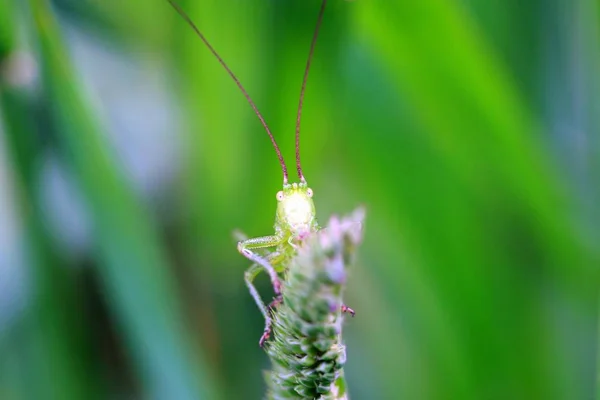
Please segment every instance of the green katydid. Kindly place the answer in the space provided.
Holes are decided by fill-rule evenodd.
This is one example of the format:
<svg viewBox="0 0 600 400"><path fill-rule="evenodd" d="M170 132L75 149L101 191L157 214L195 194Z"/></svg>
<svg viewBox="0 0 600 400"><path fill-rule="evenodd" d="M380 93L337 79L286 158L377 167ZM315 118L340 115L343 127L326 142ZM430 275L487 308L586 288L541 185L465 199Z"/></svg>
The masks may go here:
<svg viewBox="0 0 600 400"><path fill-rule="evenodd" d="M276 194L277 206L273 235L251 238L239 241L237 247L240 253L253 262L245 273L245 282L252 296L265 319L265 329L259 341L261 347L270 336L272 319L271 314L271 309L282 300L280 279L279 274L285 272L290 261L296 255L296 249L307 236L316 232L320 229L316 219L313 198L313 191L308 186L301 167L299 142L301 118L304 94L312 58L327 0L322 1L310 48L301 89L297 115L295 136L297 173L300 183L289 183L287 168L280 150L273 135L260 112L238 79L211 45L186 13L172 0L167 0L190 26L221 64L237 85L253 109L267 133L274 148L283 172L283 189ZM263 270L269 274L276 297L274 301L267 307L262 300L253 283L255 278ZM354 310L344 305L341 311L348 312L354 317Z"/></svg>

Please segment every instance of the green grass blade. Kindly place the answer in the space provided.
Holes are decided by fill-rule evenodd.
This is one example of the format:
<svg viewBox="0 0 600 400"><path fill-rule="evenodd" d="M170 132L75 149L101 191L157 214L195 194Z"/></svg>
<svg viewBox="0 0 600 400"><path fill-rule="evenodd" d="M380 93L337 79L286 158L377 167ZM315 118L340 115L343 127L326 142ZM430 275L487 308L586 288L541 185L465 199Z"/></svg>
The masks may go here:
<svg viewBox="0 0 600 400"><path fill-rule="evenodd" d="M179 303L179 299L165 254L148 213L129 187L118 169L99 126L81 90L60 35L57 23L50 9L48 0L31 0L30 4L35 23L35 30L40 52L40 59L44 88L52 100L52 114L63 156L69 163L77 178L92 215L94 238L99 259L99 270L110 306L121 327L146 394L155 398L168 398L187 399L214 398L207 372L200 361L201 355L192 348Z"/></svg>

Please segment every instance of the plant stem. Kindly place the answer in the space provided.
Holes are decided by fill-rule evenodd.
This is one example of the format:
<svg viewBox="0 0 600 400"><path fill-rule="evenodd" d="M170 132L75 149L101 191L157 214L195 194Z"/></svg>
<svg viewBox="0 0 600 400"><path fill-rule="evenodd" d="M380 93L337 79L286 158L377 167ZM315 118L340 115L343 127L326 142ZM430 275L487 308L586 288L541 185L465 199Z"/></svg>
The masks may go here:
<svg viewBox="0 0 600 400"><path fill-rule="evenodd" d="M348 399L346 383L342 369L346 359L346 350L341 338L343 318L341 310L343 291L346 279L346 269L353 261L356 248L362 238L362 221L364 214L363 209L357 209L351 216L341 219L332 217L327 228L306 239L289 266L285 279L283 294L283 303L274 310L273 339L265 346L272 363L272 370L266 373L269 399L305 399L338 400Z"/></svg>

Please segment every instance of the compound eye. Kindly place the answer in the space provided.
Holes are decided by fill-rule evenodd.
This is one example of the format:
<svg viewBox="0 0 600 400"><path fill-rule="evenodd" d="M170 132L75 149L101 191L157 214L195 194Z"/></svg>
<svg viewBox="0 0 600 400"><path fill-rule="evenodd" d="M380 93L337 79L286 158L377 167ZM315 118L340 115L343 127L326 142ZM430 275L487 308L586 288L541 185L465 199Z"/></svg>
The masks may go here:
<svg viewBox="0 0 600 400"><path fill-rule="evenodd" d="M307 192L307 196L311 198L313 195L313 193L312 189L308 188L306 194Z"/></svg>
<svg viewBox="0 0 600 400"><path fill-rule="evenodd" d="M279 191L278 193L277 191L276 198L278 201L282 201L284 199L284 195L283 191Z"/></svg>

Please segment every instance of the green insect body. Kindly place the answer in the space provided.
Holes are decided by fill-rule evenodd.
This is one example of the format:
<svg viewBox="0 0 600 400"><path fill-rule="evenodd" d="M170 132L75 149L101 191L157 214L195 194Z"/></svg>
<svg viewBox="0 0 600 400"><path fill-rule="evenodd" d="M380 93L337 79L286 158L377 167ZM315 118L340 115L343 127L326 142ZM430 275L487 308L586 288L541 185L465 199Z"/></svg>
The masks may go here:
<svg viewBox="0 0 600 400"><path fill-rule="evenodd" d="M312 199L313 193L308 186L302 173L299 144L301 115L304 95L312 57L319 31L327 0L322 1L308 57L301 89L296 124L296 165L300 183L289 183L287 168L275 139L260 112L240 82L189 17L173 0L167 0L191 27L231 77L244 95L262 124L270 139L279 160L283 174L283 190L278 192L276 196L278 202L273 235L253 238L243 240L238 243L238 251L244 256L253 262L245 274L245 281L252 296L265 319L265 330L259 341L260 346L269 337L272 323L271 308L282 301L280 275L285 272L291 261L296 255L298 247L310 235L316 233L319 229L315 215L315 207ZM253 283L254 279L263 270L267 272L271 280L276 297L273 303L268 306L263 302ZM343 305L341 310L355 315L353 310Z"/></svg>
<svg viewBox="0 0 600 400"><path fill-rule="evenodd" d="M313 192L308 186L304 179L300 183L284 184L283 189L277 193L276 198L278 202L274 227L275 235L252 238L238 242L238 251L253 262L245 274L246 285L265 319L265 330L259 342L261 346L269 336L272 321L270 311L265 305L252 282L259 272L264 269L269 275L277 298L275 302L280 301L281 289L281 284L279 280L279 274L285 272L290 261L296 254L296 250L302 240L312 233L317 232L319 228L315 214L315 206L312 198ZM256 252L262 249L273 249L263 255Z"/></svg>

